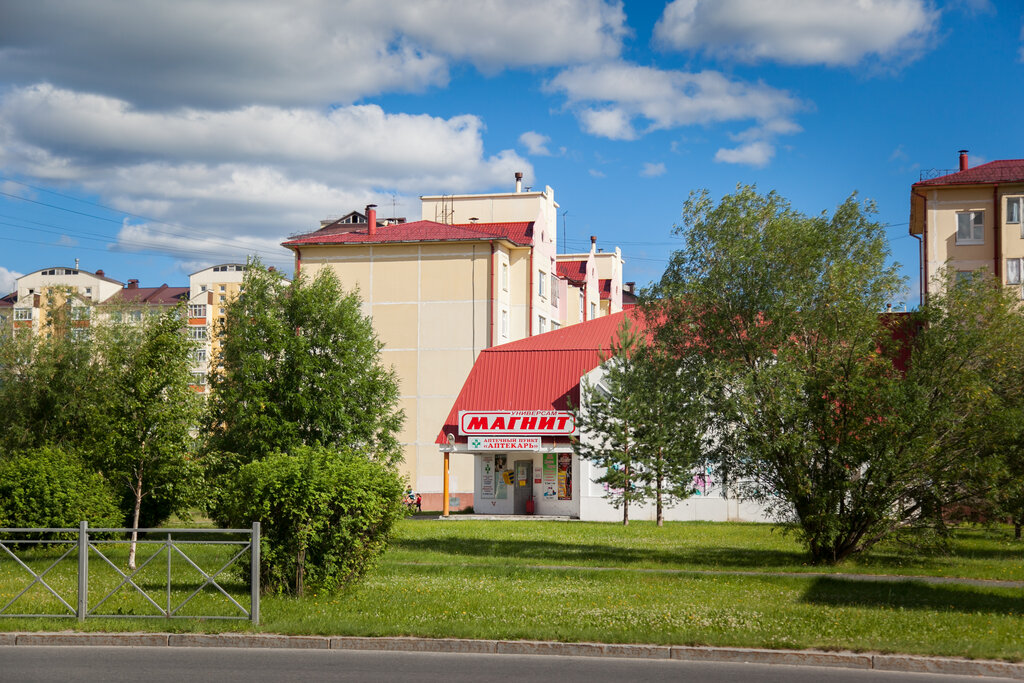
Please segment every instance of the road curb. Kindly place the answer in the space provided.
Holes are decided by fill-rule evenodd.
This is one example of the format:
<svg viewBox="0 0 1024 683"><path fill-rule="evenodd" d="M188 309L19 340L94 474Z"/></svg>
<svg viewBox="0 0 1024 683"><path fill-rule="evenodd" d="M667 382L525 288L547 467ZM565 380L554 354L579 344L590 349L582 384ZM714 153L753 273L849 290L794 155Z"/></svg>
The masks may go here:
<svg viewBox="0 0 1024 683"><path fill-rule="evenodd" d="M31 632L0 632L0 646L103 646L126 647L208 647L361 650L452 653L540 655L635 658L867 669L886 671L1011 678L1024 681L1024 663L908 655L796 650L632 644L568 643L552 641L464 639L448 638L327 636L293 636L270 634L246 634L90 633L68 632L47 633Z"/></svg>

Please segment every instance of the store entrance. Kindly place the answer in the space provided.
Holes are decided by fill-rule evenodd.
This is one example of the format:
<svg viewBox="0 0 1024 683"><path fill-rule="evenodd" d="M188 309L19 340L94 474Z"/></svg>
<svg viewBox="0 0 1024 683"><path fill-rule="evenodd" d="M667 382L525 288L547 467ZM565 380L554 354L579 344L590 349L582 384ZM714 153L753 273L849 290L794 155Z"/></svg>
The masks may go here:
<svg viewBox="0 0 1024 683"><path fill-rule="evenodd" d="M514 464L515 478L513 500L513 514L518 515L527 515L527 501L531 500L533 496L533 475L532 470L533 464L532 460L517 460Z"/></svg>

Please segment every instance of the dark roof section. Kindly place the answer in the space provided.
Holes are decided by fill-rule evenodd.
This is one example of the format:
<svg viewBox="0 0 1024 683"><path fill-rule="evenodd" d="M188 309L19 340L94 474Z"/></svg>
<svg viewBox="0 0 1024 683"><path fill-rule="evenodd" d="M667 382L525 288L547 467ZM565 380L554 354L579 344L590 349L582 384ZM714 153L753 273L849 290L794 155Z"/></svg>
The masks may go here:
<svg viewBox="0 0 1024 683"><path fill-rule="evenodd" d="M11 307L17 302L18 298L17 291L15 291L0 298L0 307Z"/></svg>
<svg viewBox="0 0 1024 683"><path fill-rule="evenodd" d="M599 287L600 299L605 300L609 300L612 298L612 294L611 279L599 279Z"/></svg>
<svg viewBox="0 0 1024 683"><path fill-rule="evenodd" d="M1024 182L1024 158L1014 160L997 160L964 170L931 179L921 181L914 183L913 187L958 185Z"/></svg>
<svg viewBox="0 0 1024 683"><path fill-rule="evenodd" d="M121 303L156 305L172 305L189 298L190 287L168 287L165 283L158 287L125 287L102 303L104 304Z"/></svg>
<svg viewBox="0 0 1024 683"><path fill-rule="evenodd" d="M370 235L366 227L356 230L340 232L328 230L301 235L282 243L286 247L309 245L410 243L436 241L489 241L501 238L519 246L533 246L533 222L480 223L448 225L424 220L377 227L374 234Z"/></svg>

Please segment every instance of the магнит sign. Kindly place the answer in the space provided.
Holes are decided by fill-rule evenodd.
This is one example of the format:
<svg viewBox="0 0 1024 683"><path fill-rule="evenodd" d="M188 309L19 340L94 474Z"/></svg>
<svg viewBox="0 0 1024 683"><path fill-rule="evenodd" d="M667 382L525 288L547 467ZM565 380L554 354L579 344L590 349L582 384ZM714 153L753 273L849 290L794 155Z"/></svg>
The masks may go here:
<svg viewBox="0 0 1024 683"><path fill-rule="evenodd" d="M577 433L574 415L565 411L538 411L459 411L459 434L464 436L509 434L520 435L567 436Z"/></svg>

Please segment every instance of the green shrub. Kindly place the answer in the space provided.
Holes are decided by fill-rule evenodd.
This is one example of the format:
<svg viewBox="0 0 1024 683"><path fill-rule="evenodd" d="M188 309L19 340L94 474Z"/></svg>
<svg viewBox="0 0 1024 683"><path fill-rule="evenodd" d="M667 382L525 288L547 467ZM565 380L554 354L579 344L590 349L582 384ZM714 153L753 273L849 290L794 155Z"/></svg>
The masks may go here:
<svg viewBox="0 0 1024 683"><path fill-rule="evenodd" d="M402 502L403 482L395 468L353 451L340 452L326 448L299 446L288 454L278 453L243 466L226 482L216 514L217 521L229 527L246 528L256 521L261 522L261 584L264 591L303 593L304 588L332 591L360 578L386 546L395 521L405 516Z"/></svg>
<svg viewBox="0 0 1024 683"><path fill-rule="evenodd" d="M124 518L117 504L118 499L106 480L99 474L89 468L77 454L50 445L18 452L0 460L0 527L77 528L82 520L88 521L91 527L121 527Z"/></svg>

